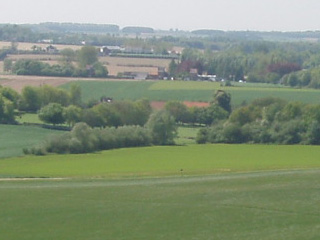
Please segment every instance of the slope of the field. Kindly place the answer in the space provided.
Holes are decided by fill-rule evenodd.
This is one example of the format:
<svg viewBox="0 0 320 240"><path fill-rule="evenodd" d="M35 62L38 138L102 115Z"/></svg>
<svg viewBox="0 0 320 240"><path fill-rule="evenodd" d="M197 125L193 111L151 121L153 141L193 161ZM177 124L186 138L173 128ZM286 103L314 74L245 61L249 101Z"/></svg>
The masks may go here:
<svg viewBox="0 0 320 240"><path fill-rule="evenodd" d="M92 154L72 155L50 155L42 157L32 156L27 156L23 158L0 159L0 176L5 177L60 177L93 178L146 177L181 175L191 175L208 174L230 172L238 172L259 171L281 169L293 169L320 168L320 162L318 158L320 154L320 147L312 146L292 146L260 145L189 145L183 146L150 147L122 149L105 151Z"/></svg>
<svg viewBox="0 0 320 240"><path fill-rule="evenodd" d="M144 98L154 101L166 101L170 100L187 101L199 101L206 102L211 100L214 91L221 89L231 93L233 105L238 105L244 102L248 103L257 98L270 97L276 97L285 99L289 101L300 101L306 103L320 103L320 91L313 89L296 89L283 87L275 85L261 84L245 84L232 87L221 87L220 83L208 82L178 81L123 81L106 81L102 82L88 81L77 81L76 83L82 87L83 95L85 101L92 99L98 99L102 96L106 96L111 97L117 100L124 100L122 99L134 100ZM70 82L61 87L70 88Z"/></svg>
<svg viewBox="0 0 320 240"><path fill-rule="evenodd" d="M133 180L65 180L43 181L34 180L30 181L0 181L0 193L1 197L0 206L0 230L2 239L11 240L33 240L54 239L87 240L107 239L128 240L136 239L143 240L195 240L206 240L210 239L229 240L270 240L277 239L303 240L320 239L320 211L319 170L302 170L300 171L281 171L261 173L229 174L195 177L183 177Z"/></svg>
<svg viewBox="0 0 320 240"><path fill-rule="evenodd" d="M63 133L61 131L57 131L45 129L37 127L26 126L16 125L0 125L0 158L12 157L17 156L23 156L23 148L30 148L40 143L50 136Z"/></svg>

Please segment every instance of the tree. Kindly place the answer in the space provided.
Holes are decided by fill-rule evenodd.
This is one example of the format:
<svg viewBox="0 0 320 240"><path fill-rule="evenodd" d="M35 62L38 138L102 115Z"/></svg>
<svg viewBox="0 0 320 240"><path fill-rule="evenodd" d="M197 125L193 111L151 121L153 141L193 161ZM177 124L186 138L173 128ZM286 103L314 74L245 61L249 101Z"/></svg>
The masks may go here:
<svg viewBox="0 0 320 240"><path fill-rule="evenodd" d="M82 104L82 93L81 88L80 86L76 84L72 84L70 88L70 103L74 105L79 106Z"/></svg>
<svg viewBox="0 0 320 240"><path fill-rule="evenodd" d="M320 144L320 125L318 121L313 121L310 125L307 132L307 143L311 144L318 145Z"/></svg>
<svg viewBox="0 0 320 240"><path fill-rule="evenodd" d="M176 122L188 122L188 110L186 106L186 105L181 102L175 101L170 101L165 104L165 109L175 118Z"/></svg>
<svg viewBox="0 0 320 240"><path fill-rule="evenodd" d="M76 60L76 54L74 50L70 48L65 48L60 51L60 53L62 57L61 59L62 63L67 64L69 64Z"/></svg>
<svg viewBox="0 0 320 240"><path fill-rule="evenodd" d="M97 121L97 125L99 122L100 126L100 127L113 126L117 127L118 126L123 125L121 117L119 113L112 105L113 104L106 103L102 103L93 107L92 110L98 118L95 120L99 120Z"/></svg>
<svg viewBox="0 0 320 240"><path fill-rule="evenodd" d="M22 89L22 102L20 107L22 110L31 111L35 112L41 108L42 101L41 100L41 96L39 88L31 87L32 86L27 86Z"/></svg>
<svg viewBox="0 0 320 240"><path fill-rule="evenodd" d="M78 60L79 67L82 69L86 69L92 67L93 64L98 61L98 53L95 47L91 46L83 46L78 52L77 58Z"/></svg>
<svg viewBox="0 0 320 240"><path fill-rule="evenodd" d="M47 85L43 85L39 90L41 94L42 107L43 106L47 105L50 103L58 103L62 105L63 106L68 106L70 102L70 97L68 92L64 89L57 88Z"/></svg>
<svg viewBox="0 0 320 240"><path fill-rule="evenodd" d="M80 122L82 115L82 109L74 105L69 105L69 106L65 108L63 112L63 116L65 120L69 126L73 126L76 124L74 123Z"/></svg>
<svg viewBox="0 0 320 240"><path fill-rule="evenodd" d="M11 72L12 70L13 65L13 61L10 59L5 59L3 63L3 68L5 72Z"/></svg>
<svg viewBox="0 0 320 240"><path fill-rule="evenodd" d="M93 69L93 76L99 78L107 77L108 75L108 71L106 67L104 66L103 65L103 64L99 62L95 62L92 67Z"/></svg>
<svg viewBox="0 0 320 240"><path fill-rule="evenodd" d="M172 59L169 65L169 75L171 76L175 76L177 72L177 70L178 64L174 61L176 60Z"/></svg>
<svg viewBox="0 0 320 240"><path fill-rule="evenodd" d="M213 103L216 104L225 110L230 113L231 111L231 95L222 90L218 90L214 95Z"/></svg>
<svg viewBox="0 0 320 240"><path fill-rule="evenodd" d="M135 118L135 124L142 126L144 126L148 120L152 112L152 108L150 104L150 101L146 99L141 99L143 100L139 100L134 103L135 111L134 116L135 114L134 120Z"/></svg>
<svg viewBox="0 0 320 240"><path fill-rule="evenodd" d="M225 127L224 127L223 131L223 135L226 143L243 143L245 140L240 126L236 124L230 124Z"/></svg>
<svg viewBox="0 0 320 240"><path fill-rule="evenodd" d="M20 98L19 94L14 89L7 87L2 87L4 88L0 88L0 95L1 95L12 102L13 104L14 102L14 107L16 108L18 104L18 102Z"/></svg>
<svg viewBox="0 0 320 240"><path fill-rule="evenodd" d="M202 120L201 124L202 123L208 125L215 123L221 120L229 118L228 117L229 113L221 107L215 104L211 104L209 107L205 108L200 112L203 114L201 118Z"/></svg>
<svg viewBox="0 0 320 240"><path fill-rule="evenodd" d="M13 123L15 122L14 113L14 103L6 98L0 95L0 123Z"/></svg>
<svg viewBox="0 0 320 240"><path fill-rule="evenodd" d="M149 120L146 125L146 127L150 130L154 144L159 145L167 145L174 144L174 137L176 136L177 132L177 127L174 119L167 111L163 110L155 113L151 115Z"/></svg>
<svg viewBox="0 0 320 240"><path fill-rule="evenodd" d="M49 104L43 107L39 112L39 119L47 123L58 124L64 123L65 121L63 114L63 108L61 104L55 103L49 103Z"/></svg>

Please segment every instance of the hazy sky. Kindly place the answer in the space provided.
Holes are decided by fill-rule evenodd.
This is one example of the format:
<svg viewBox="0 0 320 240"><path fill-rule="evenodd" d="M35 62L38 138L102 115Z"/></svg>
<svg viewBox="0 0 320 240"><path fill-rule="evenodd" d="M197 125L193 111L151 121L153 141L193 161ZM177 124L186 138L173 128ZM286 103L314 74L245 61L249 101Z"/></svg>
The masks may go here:
<svg viewBox="0 0 320 240"><path fill-rule="evenodd" d="M45 0L9 0L1 3L0 23L25 23L58 22L99 23L116 24L121 27L128 26L145 26L167 30L171 28L184 30L205 29L234 30L297 31L316 30L320 30L320 0L159 0L157 1L147 0L57 0L53 1Z"/></svg>

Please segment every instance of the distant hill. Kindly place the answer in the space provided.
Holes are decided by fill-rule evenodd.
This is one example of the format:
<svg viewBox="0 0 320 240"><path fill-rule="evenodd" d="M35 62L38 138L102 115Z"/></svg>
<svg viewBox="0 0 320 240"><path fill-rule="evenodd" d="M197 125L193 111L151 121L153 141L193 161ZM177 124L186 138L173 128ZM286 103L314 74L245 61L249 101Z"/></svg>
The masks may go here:
<svg viewBox="0 0 320 240"><path fill-rule="evenodd" d="M193 35L200 36L215 38L241 39L254 40L272 40L277 41L300 40L308 40L313 41L311 40L318 41L320 38L320 31L314 31L292 32L279 32L273 31L269 32L257 31L226 31L206 29L201 29L199 30L195 30L191 32Z"/></svg>
<svg viewBox="0 0 320 240"><path fill-rule="evenodd" d="M44 23L28 25L32 30L40 32L60 32L89 33L118 33L120 30L119 26L111 24L90 24L68 23L56 23L46 22L48 23Z"/></svg>
<svg viewBox="0 0 320 240"><path fill-rule="evenodd" d="M136 34L147 33L154 33L154 29L146 27L139 27L131 26L129 27L124 27L122 30L123 33L132 33Z"/></svg>

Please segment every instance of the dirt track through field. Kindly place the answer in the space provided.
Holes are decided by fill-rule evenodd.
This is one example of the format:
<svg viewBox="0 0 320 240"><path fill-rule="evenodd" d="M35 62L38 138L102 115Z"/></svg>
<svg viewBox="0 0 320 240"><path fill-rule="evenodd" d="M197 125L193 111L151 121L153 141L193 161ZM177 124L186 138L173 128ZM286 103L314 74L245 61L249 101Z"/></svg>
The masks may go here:
<svg viewBox="0 0 320 240"><path fill-rule="evenodd" d="M0 185L0 189L17 188L81 188L96 187L135 186L144 186L164 184L184 184L200 182L223 181L241 179L248 179L253 178L285 176L294 175L298 176L302 174L318 174L320 171L320 169L290 169L286 170L281 170L250 172L220 174L197 176L183 176L155 178L120 179L85 179L77 180L58 178L49 178L33 179L35 184L26 185L21 183L22 185L19 184L19 181L27 181L22 179L18 178L10 180L4 180L4 182L14 181L17 184L11 185ZM62 180L54 182L48 181L43 182L43 180Z"/></svg>

